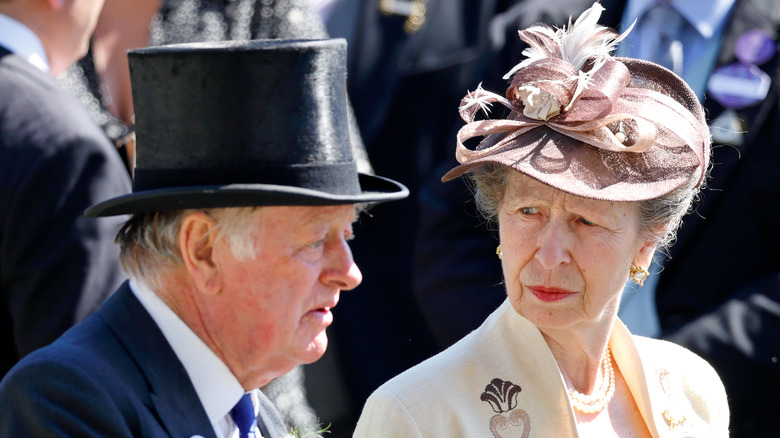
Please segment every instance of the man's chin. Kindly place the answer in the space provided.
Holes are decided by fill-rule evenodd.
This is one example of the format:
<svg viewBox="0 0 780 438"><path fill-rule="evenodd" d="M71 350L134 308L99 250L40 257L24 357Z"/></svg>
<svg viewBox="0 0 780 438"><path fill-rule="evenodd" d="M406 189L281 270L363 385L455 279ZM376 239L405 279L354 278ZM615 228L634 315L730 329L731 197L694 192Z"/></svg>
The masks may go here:
<svg viewBox="0 0 780 438"><path fill-rule="evenodd" d="M328 343L327 335L323 329L311 342L310 342L302 358L302 364L309 364L314 362L320 359L325 353L327 349Z"/></svg>

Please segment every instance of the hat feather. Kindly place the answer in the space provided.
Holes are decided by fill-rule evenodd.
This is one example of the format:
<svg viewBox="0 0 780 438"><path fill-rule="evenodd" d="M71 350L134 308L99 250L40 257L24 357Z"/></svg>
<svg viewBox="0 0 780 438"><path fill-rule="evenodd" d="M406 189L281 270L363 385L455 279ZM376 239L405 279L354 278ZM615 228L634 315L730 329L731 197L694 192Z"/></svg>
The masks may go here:
<svg viewBox="0 0 780 438"><path fill-rule="evenodd" d="M558 29L542 24L532 26L525 30L519 31L520 38L530 46L521 53L526 58L507 73L503 79L509 79L516 71L541 59L548 58L558 58L571 63L579 72L589 61L594 64L585 77L589 77L602 66L605 61L610 58L610 54L632 29L633 25L621 35L609 28L598 24L600 16L604 9L599 3L594 3L590 8L582 13L572 25L570 18L569 25Z"/></svg>

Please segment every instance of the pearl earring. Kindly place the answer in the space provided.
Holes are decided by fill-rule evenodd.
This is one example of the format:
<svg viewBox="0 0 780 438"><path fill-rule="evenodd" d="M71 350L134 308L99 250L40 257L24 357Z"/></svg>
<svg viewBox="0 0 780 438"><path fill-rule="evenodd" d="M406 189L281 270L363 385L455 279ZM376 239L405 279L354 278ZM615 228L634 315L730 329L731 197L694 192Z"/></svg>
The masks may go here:
<svg viewBox="0 0 780 438"><path fill-rule="evenodd" d="M630 267L629 279L630 279L639 286L643 286L644 282L650 273L643 267L632 264Z"/></svg>

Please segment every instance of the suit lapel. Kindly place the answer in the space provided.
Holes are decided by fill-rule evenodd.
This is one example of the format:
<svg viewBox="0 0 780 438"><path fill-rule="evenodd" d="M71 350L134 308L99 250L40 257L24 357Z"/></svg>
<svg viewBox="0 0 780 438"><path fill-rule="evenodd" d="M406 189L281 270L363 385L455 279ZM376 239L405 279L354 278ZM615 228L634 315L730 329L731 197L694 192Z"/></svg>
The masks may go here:
<svg viewBox="0 0 780 438"><path fill-rule="evenodd" d="M257 416L257 425L263 437L267 438L280 437L285 435L286 427L279 413L270 400L260 390L256 390L257 394L257 400L259 404Z"/></svg>
<svg viewBox="0 0 780 438"><path fill-rule="evenodd" d="M133 294L126 281L114 296L100 311L102 318L120 340L147 380L151 402L161 422L170 435L189 437L195 435L215 438L214 430L183 366L151 317Z"/></svg>

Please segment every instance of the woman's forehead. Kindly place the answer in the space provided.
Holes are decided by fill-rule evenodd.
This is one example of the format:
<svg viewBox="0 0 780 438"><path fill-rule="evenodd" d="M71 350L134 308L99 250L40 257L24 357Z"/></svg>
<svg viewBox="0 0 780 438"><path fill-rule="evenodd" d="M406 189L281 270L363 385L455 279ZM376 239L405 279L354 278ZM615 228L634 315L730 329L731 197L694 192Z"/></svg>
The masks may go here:
<svg viewBox="0 0 780 438"><path fill-rule="evenodd" d="M518 202L531 202L549 205L561 204L567 208L579 209L616 210L622 211L635 208L635 203L599 200L574 195L548 185L519 172L513 171L509 175L503 202L509 205Z"/></svg>

